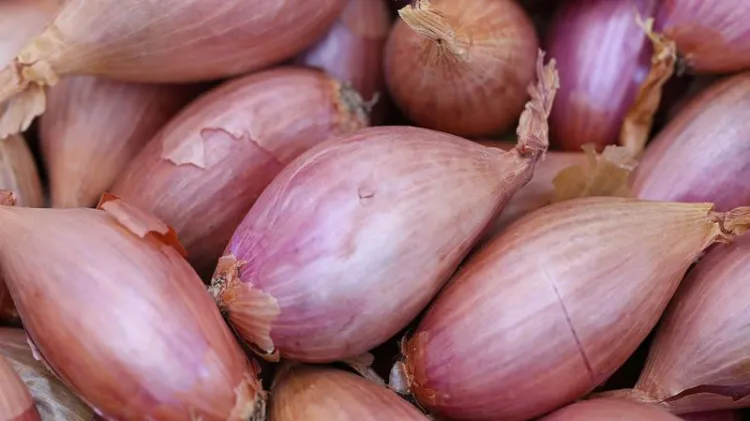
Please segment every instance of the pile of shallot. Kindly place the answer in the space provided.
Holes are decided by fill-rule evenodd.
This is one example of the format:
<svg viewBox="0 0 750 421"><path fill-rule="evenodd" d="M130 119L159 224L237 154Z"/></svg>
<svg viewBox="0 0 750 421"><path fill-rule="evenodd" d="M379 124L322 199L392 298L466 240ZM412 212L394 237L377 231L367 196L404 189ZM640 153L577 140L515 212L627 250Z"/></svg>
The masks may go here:
<svg viewBox="0 0 750 421"><path fill-rule="evenodd" d="M0 0L0 421L680 421L737 421L750 418L750 98L750 2L675 0L179 0Z"/></svg>

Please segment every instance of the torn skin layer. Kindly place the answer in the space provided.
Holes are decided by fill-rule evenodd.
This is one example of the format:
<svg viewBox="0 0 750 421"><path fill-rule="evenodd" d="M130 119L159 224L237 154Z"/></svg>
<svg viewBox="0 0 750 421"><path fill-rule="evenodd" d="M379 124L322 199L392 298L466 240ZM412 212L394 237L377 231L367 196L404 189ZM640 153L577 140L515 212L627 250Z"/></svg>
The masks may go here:
<svg viewBox="0 0 750 421"><path fill-rule="evenodd" d="M346 0L322 0L313 2L248 0L240 2L226 2L219 5L198 0L147 2L136 0L108 0L96 2L67 1L51 25L23 49L11 65L0 71L0 138L26 128L34 117L44 111L44 87L54 85L58 78L73 75L97 75L130 82L165 83L211 80L250 72L293 56L323 35L343 9ZM139 13L128 13L136 8Z"/></svg>
<svg viewBox="0 0 750 421"><path fill-rule="evenodd" d="M496 419L519 420L533 418L580 398L609 377L640 344L659 318L687 269L707 246L726 237L709 204L688 204L647 202L634 199L598 197L568 200L542 208L515 222L471 259L432 305L414 335L407 343L404 362L414 395L429 411L453 419L492 420ZM599 309L595 321L589 317L593 307ZM610 303L601 310L600 302Z"/></svg>
<svg viewBox="0 0 750 421"><path fill-rule="evenodd" d="M103 210L82 209L58 210L0 207L0 268L29 334L45 362L78 395L106 418L180 420L197 417L207 421L239 421L263 394L255 375L257 370L247 360L194 271L166 240L171 234L166 226L115 199L107 197L102 202ZM42 253L49 264L40 268L34 257ZM135 331L142 341L129 341ZM35 304L40 300L50 303L42 308ZM97 257L82 261L81 255Z"/></svg>
<svg viewBox="0 0 750 421"><path fill-rule="evenodd" d="M209 277L234 230L260 194L284 166L307 149L331 138L369 125L366 111L356 94L320 71L300 68L277 68L227 82L193 102L179 114L142 150L117 179L111 191L139 207L152 213L175 228L187 250L190 261L202 275Z"/></svg>

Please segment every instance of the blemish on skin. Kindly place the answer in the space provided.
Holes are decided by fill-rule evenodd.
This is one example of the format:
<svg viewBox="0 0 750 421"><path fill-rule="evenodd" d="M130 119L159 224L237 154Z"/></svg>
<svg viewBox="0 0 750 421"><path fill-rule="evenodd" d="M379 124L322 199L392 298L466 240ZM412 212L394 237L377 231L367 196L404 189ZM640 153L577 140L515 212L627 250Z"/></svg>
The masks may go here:
<svg viewBox="0 0 750 421"><path fill-rule="evenodd" d="M366 206L371 203L375 196L375 190L369 187L364 186L360 186L357 192L361 206Z"/></svg>

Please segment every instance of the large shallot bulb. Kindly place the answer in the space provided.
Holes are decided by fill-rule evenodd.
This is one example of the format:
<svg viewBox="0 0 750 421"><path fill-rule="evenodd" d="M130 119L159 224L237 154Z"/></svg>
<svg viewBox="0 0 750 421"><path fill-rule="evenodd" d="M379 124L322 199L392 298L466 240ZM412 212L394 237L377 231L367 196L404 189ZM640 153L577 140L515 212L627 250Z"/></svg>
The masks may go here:
<svg viewBox="0 0 750 421"><path fill-rule="evenodd" d="M413 335L403 345L404 362L394 366L392 387L411 391L423 407L436 414L455 420L518 421L536 417L579 399L610 377L638 347L659 319L691 263L712 243L729 241L750 228L750 208L739 208L723 214L713 210L713 205L648 201L615 197L586 197L559 202L538 210L516 221L473 256L432 304Z"/></svg>
<svg viewBox="0 0 750 421"><path fill-rule="evenodd" d="M72 390L106 419L238 421L256 420L263 408L263 393L257 380L255 366L249 362L227 327L199 278L180 254L181 249L172 230L151 216L113 197L106 196L98 209L41 209L0 206L0 268L37 354Z"/></svg>
<svg viewBox="0 0 750 421"><path fill-rule="evenodd" d="M261 354L270 359L281 357L309 362L323 362L351 358L381 344L404 327L427 305L460 263L486 227L519 188L528 182L547 147L547 116L558 84L553 61L545 69L539 56L539 84L530 88L531 97L518 129L519 144L508 153L441 132L410 127L382 127L365 129L314 147L288 165L263 192L235 232L217 268L211 289L233 328Z"/></svg>
<svg viewBox="0 0 750 421"><path fill-rule="evenodd" d="M534 79L534 64L538 41L531 21L522 8L513 0L418 0L399 10L401 19L395 24L388 41L386 52L386 83L395 102L409 118L420 126L464 136L485 136L501 132L515 124L526 100L526 86Z"/></svg>
<svg viewBox="0 0 750 421"><path fill-rule="evenodd" d="M293 56L311 44L326 31L343 9L347 0L250 0L236 1L172 0L147 1L137 0L67 0L53 22L38 36L25 46L9 65L0 71L0 138L26 129L34 117L45 111L45 86L54 85L65 75L95 75L133 82L184 82L216 79L241 74L267 66Z"/></svg>

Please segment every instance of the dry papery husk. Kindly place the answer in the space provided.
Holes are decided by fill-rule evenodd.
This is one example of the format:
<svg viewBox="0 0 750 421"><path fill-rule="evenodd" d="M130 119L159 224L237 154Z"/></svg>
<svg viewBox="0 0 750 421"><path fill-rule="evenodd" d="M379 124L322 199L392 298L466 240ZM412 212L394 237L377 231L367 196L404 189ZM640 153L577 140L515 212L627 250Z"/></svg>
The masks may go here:
<svg viewBox="0 0 750 421"><path fill-rule="evenodd" d="M111 192L144 210L152 213L175 229L188 252L188 259L200 273L209 277L235 229L260 194L277 174L296 157L314 145L370 125L367 110L356 91L316 69L285 67L257 73L227 82L197 99L171 120L127 166L114 183Z"/></svg>
<svg viewBox="0 0 750 421"><path fill-rule="evenodd" d="M750 407L750 372L747 361L747 351L750 347L750 337L746 334L750 319L750 252L750 238L743 237L731 244L722 244L712 249L691 271L684 281L659 326L644 368L633 390L607 392L614 396L621 396L662 405L677 413L681 413Z"/></svg>
<svg viewBox="0 0 750 421"><path fill-rule="evenodd" d="M726 213L714 212L712 204L655 202L616 197L585 197L554 203L519 219L472 257L433 303L413 335L403 344L404 361L393 368L394 384L405 384L422 406L439 415L458 420L525 420L548 412L584 396L608 378L630 356L655 325L689 267L709 244L731 240L750 226L750 208L742 208Z"/></svg>
<svg viewBox="0 0 750 421"><path fill-rule="evenodd" d="M0 328L0 355L6 359L21 378L28 388L38 411L43 421L92 421L95 412L80 400L56 377L39 361L35 358L28 342L26 333L21 329Z"/></svg>
<svg viewBox="0 0 750 421"><path fill-rule="evenodd" d="M241 74L267 66L293 56L322 36L343 9L347 0L282 0L276 1L252 0L221 2L209 2L202 0L165 0L161 1L121 0L90 1L86 0L70 0L65 2L53 22L39 35L26 45L9 65L0 71L0 138L26 129L34 117L45 111L45 86L55 85L62 77L73 75L95 75L133 82L187 82L216 79Z"/></svg>
<svg viewBox="0 0 750 421"><path fill-rule="evenodd" d="M79 76L65 79L48 91L48 110L40 120L40 137L43 156L48 172L51 203L52 207L90 207L96 205L98 198L109 188L122 170L165 123L197 93L198 89L192 86L182 85L141 84L122 82L89 76Z"/></svg>
<svg viewBox="0 0 750 421"><path fill-rule="evenodd" d="M256 377L257 367L246 359L197 275L183 258L174 231L151 216L112 196L104 196L98 209L41 209L0 206L0 267L37 357L79 397L106 419L137 419L227 421L256 421L264 409L264 395Z"/></svg>
<svg viewBox="0 0 750 421"><path fill-rule="evenodd" d="M339 369L317 366L295 364L286 366L282 364L277 374L270 392L269 416L272 421L320 421L343 420L374 421L430 421L418 409L387 388L354 374Z"/></svg>
<svg viewBox="0 0 750 421"><path fill-rule="evenodd" d="M632 195L628 186L628 177L637 164L626 148L608 145L601 154L597 154L593 144L587 144L582 146L583 152L549 151L537 166L531 181L513 196L500 215L489 227L482 243L492 238L515 220L537 209L555 202L579 197L610 196L627 197ZM512 144L508 142L492 141L480 141L483 145L508 150L512 149Z"/></svg>
<svg viewBox="0 0 750 421"><path fill-rule="evenodd" d="M267 359L284 358L309 362L328 362L357 356L387 340L410 322L436 294L490 222L518 189L528 182L548 143L546 120L559 82L552 60L545 68L541 52L538 64L539 84L530 87L531 97L518 128L519 144L509 153L437 131L404 126L368 128L314 147L287 166L269 185L236 230L214 275L212 292L234 328Z"/></svg>

